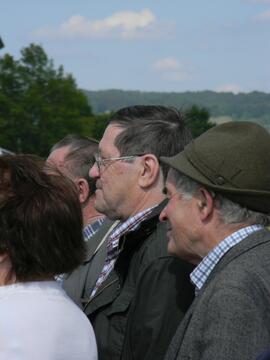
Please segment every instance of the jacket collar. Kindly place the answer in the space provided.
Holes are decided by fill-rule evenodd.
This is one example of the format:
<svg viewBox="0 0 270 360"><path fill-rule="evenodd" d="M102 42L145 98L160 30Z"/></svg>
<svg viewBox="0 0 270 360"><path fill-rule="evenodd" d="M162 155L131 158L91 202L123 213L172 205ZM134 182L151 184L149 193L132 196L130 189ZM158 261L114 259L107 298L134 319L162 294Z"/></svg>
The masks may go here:
<svg viewBox="0 0 270 360"><path fill-rule="evenodd" d="M94 255L96 251L96 250L100 244L100 243L106 234L114 224L116 222L107 218L106 218L103 223L100 227L96 234L94 234L91 238L86 244L86 258L85 262L87 262L91 260L91 259Z"/></svg>
<svg viewBox="0 0 270 360"><path fill-rule="evenodd" d="M195 309L197 304L200 300L200 296L203 292L207 286L216 275L220 272L231 262L242 254L262 244L270 241L270 234L269 229L265 228L249 235L248 237L232 248L224 256L215 267L209 276L206 282L200 291L199 295L195 298L180 324L172 340L167 353L166 359L170 359L174 360L178 359L178 357L185 334L193 315Z"/></svg>
<svg viewBox="0 0 270 360"><path fill-rule="evenodd" d="M86 243L86 258L85 262L89 262L94 255L96 250L100 243L107 234L108 237L109 232L112 227L117 221L106 218L104 222L100 227L99 231L94 235L92 236L91 240ZM165 199L159 204L155 207L147 219L142 222L143 228L140 223L140 226L134 232L134 234L138 234L137 231L142 231L145 236L149 235L153 230L156 225L156 219L159 215L162 210L166 205L169 200Z"/></svg>
<svg viewBox="0 0 270 360"><path fill-rule="evenodd" d="M269 229L265 228L255 232L248 236L239 243L231 248L221 259L217 264L209 276L206 282L200 291L203 291L210 281L230 263L244 253L262 244L270 241L270 234Z"/></svg>

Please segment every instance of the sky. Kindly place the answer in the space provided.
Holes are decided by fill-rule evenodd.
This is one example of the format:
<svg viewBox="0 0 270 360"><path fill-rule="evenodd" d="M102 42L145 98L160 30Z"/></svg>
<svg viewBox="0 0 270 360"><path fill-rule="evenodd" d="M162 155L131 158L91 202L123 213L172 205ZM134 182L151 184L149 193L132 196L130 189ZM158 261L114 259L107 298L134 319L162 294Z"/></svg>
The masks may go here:
<svg viewBox="0 0 270 360"><path fill-rule="evenodd" d="M235 93L256 91L270 92L270 0L106 0L53 0L40 1L36 0L2 0L0 4L0 35L6 46L0 52L0 56L8 53L19 59L21 49L32 43L42 45L49 57L53 59L55 66L63 65L66 73L71 73L80 88L89 90L118 89L129 90L178 92L207 90L220 91L230 91Z"/></svg>

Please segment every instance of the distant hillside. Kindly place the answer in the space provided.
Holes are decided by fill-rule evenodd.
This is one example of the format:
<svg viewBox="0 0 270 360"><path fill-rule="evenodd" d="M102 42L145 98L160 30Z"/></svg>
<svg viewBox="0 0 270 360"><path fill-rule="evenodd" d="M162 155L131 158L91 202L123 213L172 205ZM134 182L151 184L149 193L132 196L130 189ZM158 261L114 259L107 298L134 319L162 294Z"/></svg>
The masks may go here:
<svg viewBox="0 0 270 360"><path fill-rule="evenodd" d="M253 120L265 126L270 130L270 94L255 91L250 93L242 93L238 94L228 93L219 93L211 91L186 92L180 93L145 92L135 91L111 90L104 90L102 91L85 91L92 107L94 113L101 113L118 109L125 106L140 104L146 104L172 106L184 109L194 105L207 108L210 113L212 118L217 118L217 123L221 119L244 120Z"/></svg>

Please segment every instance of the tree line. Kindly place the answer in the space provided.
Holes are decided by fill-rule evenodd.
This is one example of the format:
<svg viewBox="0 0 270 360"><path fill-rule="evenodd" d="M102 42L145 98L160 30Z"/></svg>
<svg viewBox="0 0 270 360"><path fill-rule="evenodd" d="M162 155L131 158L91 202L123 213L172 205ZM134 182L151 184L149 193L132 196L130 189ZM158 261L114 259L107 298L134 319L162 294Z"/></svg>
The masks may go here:
<svg viewBox="0 0 270 360"><path fill-rule="evenodd" d="M16 59L8 53L0 58L0 146L15 152L32 153L42 156L47 156L52 145L68 134L73 133L84 135L100 139L111 114L116 108L112 107L105 113L94 114L87 95L77 87L76 81L72 75L65 73L63 66L56 67L44 50L40 45L31 44L21 50L20 58ZM192 105L185 110L188 123L194 135L197 136L214 125L209 120L210 114L206 108Z"/></svg>
<svg viewBox="0 0 270 360"><path fill-rule="evenodd" d="M85 94L91 99L91 103L94 111L98 113L103 112L109 109L113 110L125 106L132 105L137 103L144 104L158 104L179 107L184 109L189 108L194 104L200 107L205 107L211 112L211 116L215 117L224 116L229 116L235 120L258 119L269 121L270 105L270 94L256 91L249 93L243 93L235 94L227 92L220 93L212 91L189 91L180 93L174 92L147 92L135 91L111 90L89 91L85 90Z"/></svg>

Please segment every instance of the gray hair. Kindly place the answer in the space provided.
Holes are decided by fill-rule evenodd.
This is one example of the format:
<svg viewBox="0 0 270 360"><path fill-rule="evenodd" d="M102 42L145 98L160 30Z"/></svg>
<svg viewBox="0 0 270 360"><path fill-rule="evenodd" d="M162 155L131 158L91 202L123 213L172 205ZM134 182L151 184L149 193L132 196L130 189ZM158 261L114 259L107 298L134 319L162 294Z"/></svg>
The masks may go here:
<svg viewBox="0 0 270 360"><path fill-rule="evenodd" d="M110 119L109 124L115 125L120 127L124 130L115 138L115 145L118 149L121 155L124 156L139 154L145 154L149 153L153 154L158 158L161 156L173 156L183 150L185 146L191 141L192 137L191 133L186 124L186 120L184 114L175 108L162 106L152 106L138 105L124 108L117 111ZM160 163L165 178L168 170L168 165Z"/></svg>
<svg viewBox="0 0 270 360"><path fill-rule="evenodd" d="M194 196L196 192L200 187L204 187L208 191L215 201L215 205L219 213L221 220L226 224L230 224L245 223L250 225L259 224L257 225L270 226L270 215L253 211L244 207L243 207L220 194L216 193L185 175L174 169L170 169L170 179L172 179L177 189L182 195L186 199L190 199Z"/></svg>
<svg viewBox="0 0 270 360"><path fill-rule="evenodd" d="M90 196L94 194L96 189L96 180L89 177L89 170L95 162L94 154L98 151L98 141L94 139L79 135L74 134L70 134L65 137L58 142L52 147L51 152L60 148L64 147L68 147L68 152L65 158L66 166L69 171L71 175L84 178L88 182L90 191Z"/></svg>

